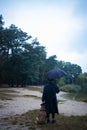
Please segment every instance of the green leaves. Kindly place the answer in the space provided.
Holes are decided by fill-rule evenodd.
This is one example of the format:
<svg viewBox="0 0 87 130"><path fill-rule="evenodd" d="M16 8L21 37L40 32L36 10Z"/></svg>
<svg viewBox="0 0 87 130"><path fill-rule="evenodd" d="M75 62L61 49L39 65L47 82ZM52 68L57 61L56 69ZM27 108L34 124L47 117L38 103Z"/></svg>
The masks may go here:
<svg viewBox="0 0 87 130"><path fill-rule="evenodd" d="M23 85L21 86L28 84L43 84L45 80L45 76L48 70L55 68L59 68L62 69L68 73L69 77L66 78L66 83L75 83L78 76L78 75L82 73L81 67L75 64L71 64L70 62L58 61L56 55L51 56L47 58L46 55L47 55L46 48L43 46L41 46L37 38L33 39L31 35L29 35L25 32L24 32L19 28L12 24L11 24L9 28L4 28L3 26L4 24L2 15L0 15L0 82L10 84L11 86L16 85Z"/></svg>

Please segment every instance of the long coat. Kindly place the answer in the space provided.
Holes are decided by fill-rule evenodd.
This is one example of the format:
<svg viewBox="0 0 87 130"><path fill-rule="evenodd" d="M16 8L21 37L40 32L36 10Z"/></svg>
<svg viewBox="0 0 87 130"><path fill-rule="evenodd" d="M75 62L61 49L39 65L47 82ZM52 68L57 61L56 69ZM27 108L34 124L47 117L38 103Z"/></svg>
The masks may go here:
<svg viewBox="0 0 87 130"><path fill-rule="evenodd" d="M59 89L56 84L50 83L48 83L48 84L44 86L42 98L42 101L45 102L46 112L47 113L60 113L58 111L58 107L57 102L56 93L59 93Z"/></svg>

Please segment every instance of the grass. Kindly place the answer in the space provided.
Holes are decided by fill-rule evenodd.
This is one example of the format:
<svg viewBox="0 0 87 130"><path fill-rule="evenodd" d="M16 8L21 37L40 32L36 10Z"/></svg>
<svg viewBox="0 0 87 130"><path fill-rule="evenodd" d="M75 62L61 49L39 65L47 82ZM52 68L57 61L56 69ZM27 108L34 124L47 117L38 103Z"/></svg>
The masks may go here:
<svg viewBox="0 0 87 130"><path fill-rule="evenodd" d="M77 93L66 93L68 94L64 94L63 96L68 99L79 101L87 102L87 94Z"/></svg>
<svg viewBox="0 0 87 130"><path fill-rule="evenodd" d="M3 100L11 100L15 97L17 97L17 95L10 94L4 93L0 93L0 99Z"/></svg>
<svg viewBox="0 0 87 130"><path fill-rule="evenodd" d="M19 96L14 93L19 93L13 90L6 90L8 89L4 90L3 89L1 90L0 91L0 99L3 100L12 100L13 98Z"/></svg>
<svg viewBox="0 0 87 130"><path fill-rule="evenodd" d="M0 99L3 100L13 100L13 98L18 97L19 97L21 96L17 95L6 93L1 93L0 91ZM40 97L32 95L24 95L23 97L33 98L38 99L42 99ZM0 108L1 108L1 107L0 106Z"/></svg>
<svg viewBox="0 0 87 130"><path fill-rule="evenodd" d="M37 99L41 99L42 98L34 95L24 95L24 97L29 97Z"/></svg>
<svg viewBox="0 0 87 130"><path fill-rule="evenodd" d="M8 118L4 118L1 120L5 123L6 121L8 125L9 123L9 128L11 125L13 129L15 126L19 128L23 127L22 128L22 130L24 130L26 128L30 130L87 130L87 116L69 116L71 117L62 115L56 115L56 122L55 124L49 123L50 124L36 125L35 122L35 118L38 116L39 110L32 110L34 111L29 111L26 113L25 114L12 116Z"/></svg>
<svg viewBox="0 0 87 130"><path fill-rule="evenodd" d="M6 89L2 89L1 91L0 89L0 93L20 93L14 90Z"/></svg>
<svg viewBox="0 0 87 130"><path fill-rule="evenodd" d="M63 91L68 92L72 92L76 93L80 91L81 89L82 88L78 85L72 84L69 84L62 86L59 88Z"/></svg>
<svg viewBox="0 0 87 130"><path fill-rule="evenodd" d="M43 91L43 86L28 86L27 89L34 91L38 91L42 93Z"/></svg>
<svg viewBox="0 0 87 130"><path fill-rule="evenodd" d="M20 96L16 94L18 93L19 93L19 92L12 90L8 89L10 90L6 89L1 89L0 92L0 99L3 100L11 100L16 97L18 97ZM26 88L33 91L37 91L42 92L43 91L43 87L39 86L41 87L35 86L29 86ZM30 95L24 95L24 97L31 97L40 99L41 98L36 96Z"/></svg>

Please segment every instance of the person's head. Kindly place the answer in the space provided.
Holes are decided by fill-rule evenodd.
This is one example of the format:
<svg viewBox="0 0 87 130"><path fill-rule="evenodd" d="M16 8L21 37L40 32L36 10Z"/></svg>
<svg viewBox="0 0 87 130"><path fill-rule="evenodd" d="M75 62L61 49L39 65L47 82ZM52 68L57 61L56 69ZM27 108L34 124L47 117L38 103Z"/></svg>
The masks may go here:
<svg viewBox="0 0 87 130"><path fill-rule="evenodd" d="M55 80L53 79L48 79L48 82L51 83L55 83Z"/></svg>

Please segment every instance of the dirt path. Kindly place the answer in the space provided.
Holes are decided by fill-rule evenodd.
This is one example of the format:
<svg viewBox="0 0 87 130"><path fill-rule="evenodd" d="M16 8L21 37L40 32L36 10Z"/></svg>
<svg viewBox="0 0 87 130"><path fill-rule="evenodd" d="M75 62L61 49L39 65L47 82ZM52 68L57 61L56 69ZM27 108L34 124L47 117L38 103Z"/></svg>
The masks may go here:
<svg viewBox="0 0 87 130"><path fill-rule="evenodd" d="M0 108L0 118L5 117L10 115L21 114L27 112L29 110L39 109L40 107L41 99L40 99L42 95L43 94L38 91L34 91L26 89L20 88L8 88L10 89L3 88L6 90L10 90L8 89L13 90L17 92L13 94L16 94L20 97L16 97L12 99L14 100L0 100L0 106L3 106L1 107ZM62 100L66 100L62 102L59 102L58 106L59 108L59 113L63 113L62 114L70 116L71 115L87 115L87 103L74 101L70 100L67 100L62 97L63 92L61 92L57 95L58 99ZM27 97L30 95L35 96L33 97ZM40 98L35 98L38 97Z"/></svg>

